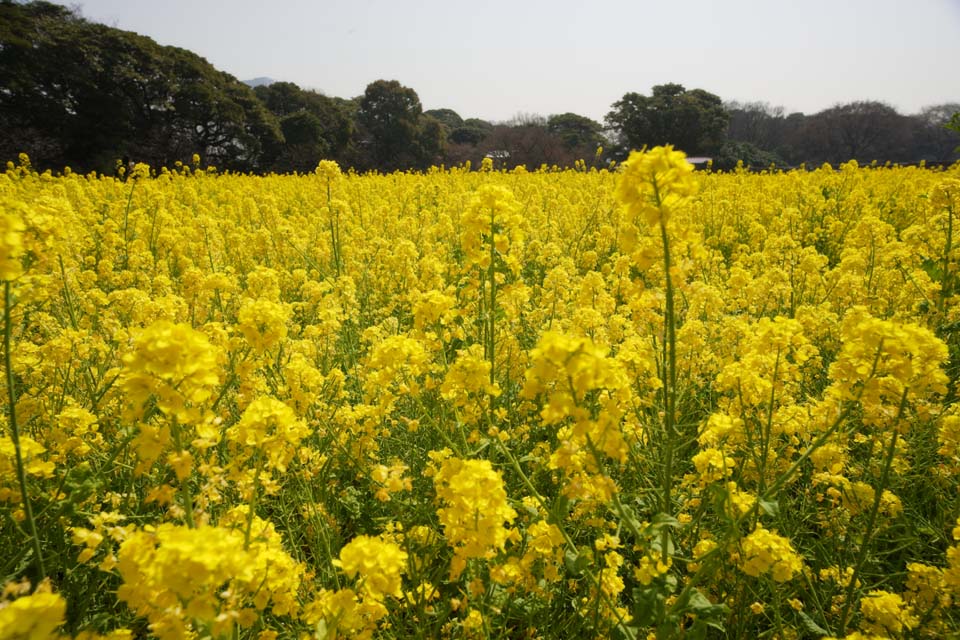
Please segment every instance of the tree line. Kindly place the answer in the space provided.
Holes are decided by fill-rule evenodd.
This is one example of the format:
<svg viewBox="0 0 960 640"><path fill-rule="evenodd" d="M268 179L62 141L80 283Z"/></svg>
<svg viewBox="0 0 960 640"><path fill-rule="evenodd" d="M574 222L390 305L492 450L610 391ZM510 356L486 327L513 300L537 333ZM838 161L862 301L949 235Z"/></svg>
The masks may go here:
<svg viewBox="0 0 960 640"><path fill-rule="evenodd" d="M494 123L444 108L424 110L416 91L394 80L378 80L368 85L363 95L348 99L332 97L283 81L251 88L188 50L160 45L150 38L84 20L74 10L46 2L0 2L0 159L11 159L26 151L38 168L111 172L120 158L160 167L186 161L199 152L205 164L236 171L267 172L311 171L322 157L359 170L424 169L432 165L478 164L486 157L503 166L571 166L581 158L591 165L622 159L631 148L670 143L692 155L711 157L718 168L732 168L740 160L755 167L834 163L848 160L947 163L957 160L960 141L956 102L932 106L908 116L879 101L843 103L810 116L763 103L726 102L708 91L669 84L654 86L649 95L629 91L613 105L602 123L572 112L550 115L520 114L508 122Z"/></svg>

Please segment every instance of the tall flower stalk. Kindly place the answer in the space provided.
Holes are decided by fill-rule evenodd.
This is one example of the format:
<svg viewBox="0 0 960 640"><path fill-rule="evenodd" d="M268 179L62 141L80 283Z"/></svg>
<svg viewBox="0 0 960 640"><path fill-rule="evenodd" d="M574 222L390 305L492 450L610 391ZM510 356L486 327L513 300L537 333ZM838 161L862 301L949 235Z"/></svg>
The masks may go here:
<svg viewBox="0 0 960 640"><path fill-rule="evenodd" d="M10 435L14 450L16 471L25 516L31 538L38 573L41 580L45 577L46 573L36 524L26 482L26 476L16 412L16 392L12 373L11 360L11 301L10 280L4 280L4 361L9 408L9 417Z"/></svg>
<svg viewBox="0 0 960 640"><path fill-rule="evenodd" d="M10 438L13 445L16 471L24 512L32 542L33 550L40 580L46 576L39 537L26 482L26 472L16 411L16 389L12 371L12 304L11 281L22 275L23 269L21 259L24 254L23 233L25 226L23 218L14 210L0 214L0 278L4 283L4 362L8 400Z"/></svg>
<svg viewBox="0 0 960 640"><path fill-rule="evenodd" d="M521 228L520 205L512 193L503 187L484 185L476 193L468 205L462 221L463 229L461 241L468 265L476 267L479 273L479 336L484 348L484 354L490 364L489 382L492 387L496 380L496 330L498 275L507 272L517 273L520 269L517 254L523 240ZM491 396L491 415L493 406L493 396Z"/></svg>
<svg viewBox="0 0 960 640"><path fill-rule="evenodd" d="M663 338L661 354L662 410L663 439L661 443L663 470L661 481L661 510L668 516L672 514L673 459L679 436L676 427L677 382L676 361L676 335L677 323L668 226L669 220L675 210L684 204L695 191L696 183L692 174L693 166L687 162L685 154L668 145L641 152L633 152L628 159L616 193L617 197L627 208L628 213L637 223L659 228L663 254L665 301ZM669 529L665 526L662 531L661 551L664 562L669 556Z"/></svg>

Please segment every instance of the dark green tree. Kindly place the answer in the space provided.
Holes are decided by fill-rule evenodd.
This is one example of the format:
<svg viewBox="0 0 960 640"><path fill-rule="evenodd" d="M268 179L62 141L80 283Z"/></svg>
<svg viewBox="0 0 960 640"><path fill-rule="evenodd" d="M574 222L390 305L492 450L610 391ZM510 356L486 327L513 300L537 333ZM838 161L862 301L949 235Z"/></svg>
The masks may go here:
<svg viewBox="0 0 960 640"><path fill-rule="evenodd" d="M288 115L279 120L284 139L281 149L273 163L274 170L281 172L288 172L292 171L307 172L313 170L321 159L329 156L329 147L325 139L323 126L318 117L309 111L303 110Z"/></svg>
<svg viewBox="0 0 960 640"><path fill-rule="evenodd" d="M492 132L494 128L492 124L484 120L476 118L469 118L464 120L462 125L452 131L449 136L449 140L455 144L475 146L481 142Z"/></svg>
<svg viewBox="0 0 960 640"><path fill-rule="evenodd" d="M960 111L953 113L949 122L944 125L945 128L958 134L960 134ZM960 153L960 146L955 147L955 153Z"/></svg>
<svg viewBox="0 0 960 640"><path fill-rule="evenodd" d="M464 120L463 126L475 128L488 133L493 129L494 125L489 121L478 118L468 118Z"/></svg>
<svg viewBox="0 0 960 640"><path fill-rule="evenodd" d="M281 118L308 109L309 102L307 93L294 83L281 81L268 84L259 85L253 88L255 94L271 112Z"/></svg>
<svg viewBox="0 0 960 640"><path fill-rule="evenodd" d="M960 133L960 111L956 111L951 115L949 122L944 125L947 129L956 132Z"/></svg>
<svg viewBox="0 0 960 640"><path fill-rule="evenodd" d="M250 89L193 53L172 47L162 47L147 37L88 22L64 7L44 2L16 3L5 0L0 3L0 88L0 128L9 133L0 139L0 153L9 158L21 150L29 153L38 167L58 169L68 165L77 170L111 170L116 160L124 157L158 166L189 159L196 151L210 164L238 170L260 170L283 139L277 120L261 104Z"/></svg>
<svg viewBox="0 0 960 640"><path fill-rule="evenodd" d="M280 121L285 140L276 156L273 167L277 171L309 171L316 167L317 162L323 158L333 159L344 162L354 129L352 114L355 110L349 102L341 99L328 97L315 91L301 89L298 85L288 82L277 82L255 87L254 92L261 101Z"/></svg>
<svg viewBox="0 0 960 640"><path fill-rule="evenodd" d="M442 124L448 132L455 130L459 127L463 126L464 122L460 115L455 110L445 108L433 109L424 111L424 116L428 116L433 118Z"/></svg>
<svg viewBox="0 0 960 640"><path fill-rule="evenodd" d="M377 80L367 86L357 112L357 119L365 134L362 142L366 144L374 167L387 171L411 167L418 163L420 129L422 110L420 101L415 91L402 85L398 81Z"/></svg>
<svg viewBox="0 0 960 640"><path fill-rule="evenodd" d="M654 86L650 96L631 92L615 103L606 117L607 126L616 133L620 155L625 155L627 151L648 146L671 144L691 155L713 153L722 144L729 117L719 97L701 89L687 90L679 83Z"/></svg>
<svg viewBox="0 0 960 640"><path fill-rule="evenodd" d="M737 167L738 162L742 162L744 167L755 170L767 169L772 165L776 167L785 168L787 164L784 159L774 153L764 150L749 142L728 140L723 143L713 158L712 168L720 170L731 170Z"/></svg>
<svg viewBox="0 0 960 640"><path fill-rule="evenodd" d="M924 107L919 114L910 117L914 124L914 135L920 158L925 160L946 163L956 160L960 149L960 104L956 103L947 103Z"/></svg>
<svg viewBox="0 0 960 640"><path fill-rule="evenodd" d="M442 163L446 146L447 132L446 127L434 117L423 116L419 126L419 137L418 142L419 149L417 166L423 168Z"/></svg>
<svg viewBox="0 0 960 640"><path fill-rule="evenodd" d="M565 148L569 150L590 148L591 154L598 145L604 144L601 125L588 117L568 112L563 114L551 115L547 121L547 128L550 133L559 137Z"/></svg>
<svg viewBox="0 0 960 640"><path fill-rule="evenodd" d="M858 101L837 105L816 114L810 118L811 137L816 136L824 146L822 153L824 160L834 163L855 159L861 162L905 160L912 153L906 148L911 144L909 121L890 106L878 101Z"/></svg>
<svg viewBox="0 0 960 640"><path fill-rule="evenodd" d="M172 48L164 48L170 61L168 77L172 89L168 97L171 108L165 111L161 126L170 129L172 146L175 156L166 159L165 164L198 151L205 161L221 167L239 170L258 170L268 168L271 160L282 141L282 134L276 118L263 106L251 89L228 74L218 71L201 58L188 51Z"/></svg>

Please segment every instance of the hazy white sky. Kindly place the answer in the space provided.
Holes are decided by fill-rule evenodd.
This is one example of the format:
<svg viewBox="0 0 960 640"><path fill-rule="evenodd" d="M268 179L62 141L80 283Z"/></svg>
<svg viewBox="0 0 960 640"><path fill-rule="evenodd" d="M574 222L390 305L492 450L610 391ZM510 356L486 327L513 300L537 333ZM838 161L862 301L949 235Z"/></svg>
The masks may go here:
<svg viewBox="0 0 960 640"><path fill-rule="evenodd" d="M464 116L503 121L520 112L545 115L570 111L601 120L613 102L630 90L647 94L653 85L671 82L711 91L726 100L765 101L809 114L839 102L867 99L882 100L909 114L927 105L960 100L960 0L614 0L488 0L468 2L449 0L83 0L62 3L80 7L85 18L149 36L158 42L188 48L239 79L267 76L342 97L359 96L374 79L395 79L416 90L425 109L448 107Z"/></svg>

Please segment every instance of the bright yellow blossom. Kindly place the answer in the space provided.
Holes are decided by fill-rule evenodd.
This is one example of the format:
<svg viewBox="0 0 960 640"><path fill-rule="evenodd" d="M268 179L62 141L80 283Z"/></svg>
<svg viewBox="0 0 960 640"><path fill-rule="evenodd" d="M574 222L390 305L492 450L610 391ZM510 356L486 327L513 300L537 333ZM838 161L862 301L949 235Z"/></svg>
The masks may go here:
<svg viewBox="0 0 960 640"><path fill-rule="evenodd" d="M385 596L401 597L401 577L406 571L407 554L400 549L395 543L364 535L353 539L341 549L339 559L336 563L346 575L353 577L360 576L362 592L376 599L381 599Z"/></svg>
<svg viewBox="0 0 960 640"><path fill-rule="evenodd" d="M743 539L740 563L741 569L749 575L756 577L768 573L777 582L785 582L790 580L802 570L802 560L795 552L789 540L775 533L758 526L754 531Z"/></svg>
<svg viewBox="0 0 960 640"><path fill-rule="evenodd" d="M42 583L32 595L24 595L11 601L0 600L0 640L53 640L59 637L55 630L65 622L66 608L66 601L58 594L52 592L49 583Z"/></svg>
<svg viewBox="0 0 960 640"><path fill-rule="evenodd" d="M653 147L650 151L632 152L624 164L624 170L617 185L616 196L625 205L632 216L643 219L646 223L652 226L666 221L675 209L696 191L697 183L693 175L693 165L686 161L686 156L682 151L674 150L671 145Z"/></svg>
<svg viewBox="0 0 960 640"><path fill-rule="evenodd" d="M220 380L216 349L205 335L185 325L162 320L150 325L136 337L132 350L123 358L124 369L120 384L127 397L128 416L132 419L143 417L148 401L153 399L161 412L184 423L194 423L200 418L199 407L211 397Z"/></svg>
<svg viewBox="0 0 960 640"><path fill-rule="evenodd" d="M491 557L504 548L512 534L508 526L516 517L516 511L508 505L502 479L487 460L465 460L450 458L443 461L434 477L434 484L441 506L437 511L445 536L455 551L455 557L451 567L451 579L457 579L470 558Z"/></svg>

